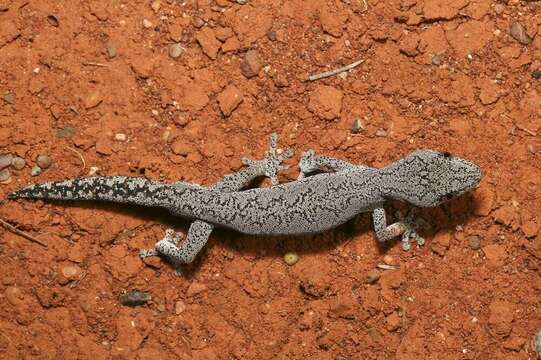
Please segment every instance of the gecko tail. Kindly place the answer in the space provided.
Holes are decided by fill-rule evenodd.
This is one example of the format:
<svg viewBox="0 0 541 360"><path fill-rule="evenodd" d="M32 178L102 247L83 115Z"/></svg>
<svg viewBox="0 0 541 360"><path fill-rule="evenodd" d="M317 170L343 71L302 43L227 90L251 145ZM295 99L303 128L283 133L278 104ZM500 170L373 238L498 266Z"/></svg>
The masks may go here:
<svg viewBox="0 0 541 360"><path fill-rule="evenodd" d="M81 178L57 182L50 182L29 186L9 194L8 198L12 199L27 198L33 199L76 200L109 201L112 202L133 204L145 206L158 206L162 207L168 204L172 193L172 188L170 185L138 177L111 176L113 177L93 177Z"/></svg>

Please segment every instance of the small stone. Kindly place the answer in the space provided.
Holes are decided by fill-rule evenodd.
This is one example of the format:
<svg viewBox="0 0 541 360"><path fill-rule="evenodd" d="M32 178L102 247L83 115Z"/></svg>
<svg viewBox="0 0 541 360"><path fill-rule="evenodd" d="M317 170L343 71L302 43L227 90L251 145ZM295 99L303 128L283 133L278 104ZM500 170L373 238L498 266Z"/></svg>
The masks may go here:
<svg viewBox="0 0 541 360"><path fill-rule="evenodd" d="M178 58L184 52L184 48L178 43L174 43L176 44L172 44L169 48L169 56L172 58Z"/></svg>
<svg viewBox="0 0 541 360"><path fill-rule="evenodd" d="M236 0L237 4L244 5L249 1L247 0Z"/></svg>
<svg viewBox="0 0 541 360"><path fill-rule="evenodd" d="M472 250L479 250L481 246L480 244L480 240L479 236L474 235L467 237L468 243L469 245Z"/></svg>
<svg viewBox="0 0 541 360"><path fill-rule="evenodd" d="M395 261L391 255L385 255L383 258L383 262L388 265L396 265L395 262Z"/></svg>
<svg viewBox="0 0 541 360"><path fill-rule="evenodd" d="M182 139L178 139L171 144L171 149L174 154L183 156L187 156L192 153L196 152L197 150L194 145Z"/></svg>
<svg viewBox="0 0 541 360"><path fill-rule="evenodd" d="M503 266L507 253L504 246L497 244L491 244L486 246L482 249L489 263L495 267Z"/></svg>
<svg viewBox="0 0 541 360"><path fill-rule="evenodd" d="M195 38L200 45L202 50L210 59L215 60L217 57L218 52L222 44L216 38L214 30L209 27L205 27L199 31L195 36Z"/></svg>
<svg viewBox="0 0 541 360"><path fill-rule="evenodd" d="M224 42L221 48L224 53L236 51L241 48L241 44L240 42L236 36L232 36Z"/></svg>
<svg viewBox="0 0 541 360"><path fill-rule="evenodd" d="M366 273L364 277L364 282L368 284L372 284L378 281L381 276L381 274L378 270L374 269Z"/></svg>
<svg viewBox="0 0 541 360"><path fill-rule="evenodd" d="M532 346L534 350L537 354L537 358L540 359L541 357L541 331L538 331L534 336L532 340Z"/></svg>
<svg viewBox="0 0 541 360"><path fill-rule="evenodd" d="M161 136L162 140L163 141L167 143L171 136L171 131L169 129L165 129L167 130L164 130Z"/></svg>
<svg viewBox="0 0 541 360"><path fill-rule="evenodd" d="M116 133L114 137L116 141L120 141L123 142L127 140L127 138L126 134L122 133Z"/></svg>
<svg viewBox="0 0 541 360"><path fill-rule="evenodd" d="M0 170L5 168L11 165L13 160L13 156L10 154L4 154L0 155Z"/></svg>
<svg viewBox="0 0 541 360"><path fill-rule="evenodd" d="M50 157L46 155L39 155L36 160L37 165L42 169L46 169L50 167L52 163L52 161Z"/></svg>
<svg viewBox="0 0 541 360"><path fill-rule="evenodd" d="M523 232L527 239L528 238L532 238L538 235L539 229L538 225L533 221L528 221L521 226Z"/></svg>
<svg viewBox="0 0 541 360"><path fill-rule="evenodd" d="M343 92L333 87L324 85L318 85L310 95L309 105L308 106L309 110L325 120L332 120L339 117L341 113L343 96Z"/></svg>
<svg viewBox="0 0 541 360"><path fill-rule="evenodd" d="M85 109L89 109L93 108L97 106L102 102L102 98L100 94L99 93L95 91L87 95L87 96L84 100L84 105Z"/></svg>
<svg viewBox="0 0 541 360"><path fill-rule="evenodd" d="M131 307L143 305L152 299L151 295L147 293L136 290L134 290L121 295L119 299L120 303L125 306L131 306Z"/></svg>
<svg viewBox="0 0 541 360"><path fill-rule="evenodd" d="M116 57L117 53L116 47L110 44L106 46L106 49L108 58L110 58L111 59Z"/></svg>
<svg viewBox="0 0 541 360"><path fill-rule="evenodd" d="M541 78L541 70L536 70L531 73L531 75L532 77L537 80Z"/></svg>
<svg viewBox="0 0 541 360"><path fill-rule="evenodd" d="M512 37L519 42L524 45L528 45L532 42L532 38L527 34L526 30L522 24L517 21L514 21L511 26L510 32Z"/></svg>
<svg viewBox="0 0 541 360"><path fill-rule="evenodd" d="M219 94L217 98L219 105L220 109L224 116L229 116L236 109L243 99L243 95L238 88L233 85L229 85Z"/></svg>
<svg viewBox="0 0 541 360"><path fill-rule="evenodd" d="M51 26L58 27L59 27L59 22L58 18L54 15L48 15L47 18L47 20Z"/></svg>
<svg viewBox="0 0 541 360"><path fill-rule="evenodd" d="M80 277L82 273L82 269L78 266L74 266L68 265L70 266L64 266L61 270L62 275L67 279L70 280L78 280Z"/></svg>
<svg viewBox="0 0 541 360"><path fill-rule="evenodd" d="M41 174L42 170L39 166L36 165L31 168L31 176L39 176L37 175Z"/></svg>
<svg viewBox="0 0 541 360"><path fill-rule="evenodd" d="M207 290L207 289L206 285L197 282L193 282L188 288L186 292L186 296L191 297L192 297L201 293Z"/></svg>
<svg viewBox="0 0 541 360"><path fill-rule="evenodd" d="M14 169L19 170L23 169L26 164L24 159L20 157L14 157L12 160L11 165Z"/></svg>
<svg viewBox="0 0 541 360"><path fill-rule="evenodd" d="M291 266L297 263L299 259L299 258L298 254L290 252L291 253L286 253L284 256L284 261L287 265Z"/></svg>
<svg viewBox="0 0 541 360"><path fill-rule="evenodd" d="M501 3L497 3L494 7L494 9L495 13L499 15L503 13L505 10L505 5Z"/></svg>
<svg viewBox="0 0 541 360"><path fill-rule="evenodd" d="M91 167L90 167L88 175L91 176L93 176L97 174L100 169L99 167L93 166Z"/></svg>
<svg viewBox="0 0 541 360"><path fill-rule="evenodd" d="M179 315L179 314L183 313L186 309L186 305L184 301L180 300L175 303L175 314Z"/></svg>
<svg viewBox="0 0 541 360"><path fill-rule="evenodd" d="M354 134L356 134L365 129L360 119L358 118L356 118L353 123L352 125L351 132Z"/></svg>
<svg viewBox="0 0 541 360"><path fill-rule="evenodd" d="M272 41L276 41L277 39L277 35L275 31L268 31L266 35L269 40Z"/></svg>
<svg viewBox="0 0 541 360"><path fill-rule="evenodd" d="M387 325L387 330L391 332L393 332L397 330L400 326L400 318L396 312L392 312L386 319Z"/></svg>
<svg viewBox="0 0 541 360"><path fill-rule="evenodd" d="M154 12L157 13L158 13L158 10L159 12L161 6L161 2L158 0L151 2L151 7Z"/></svg>
<svg viewBox="0 0 541 360"><path fill-rule="evenodd" d="M148 28L147 29L152 27L153 25L151 21L147 19L144 19L142 23L144 28Z"/></svg>
<svg viewBox="0 0 541 360"><path fill-rule="evenodd" d="M9 104L14 105L16 100L15 95L14 93L8 93L3 96L4 101L8 103Z"/></svg>
<svg viewBox="0 0 541 360"><path fill-rule="evenodd" d="M249 50L251 51L246 52L244 59L240 64L240 68L242 73L245 77L250 78L258 75L258 74L261 69L262 65L259 56L258 52L254 50Z"/></svg>
<svg viewBox="0 0 541 360"><path fill-rule="evenodd" d="M442 56L438 55L434 55L433 57L432 55L431 62L432 64L438 66L442 64L443 63L443 59Z"/></svg>
<svg viewBox="0 0 541 360"><path fill-rule="evenodd" d="M378 130L377 128L375 135L378 137L386 137L387 135L387 131L385 129L381 128L379 128Z"/></svg>
<svg viewBox="0 0 541 360"><path fill-rule="evenodd" d="M3 184L10 182L11 178L11 174L10 170L6 168L7 169L0 170L0 183L5 183Z"/></svg>

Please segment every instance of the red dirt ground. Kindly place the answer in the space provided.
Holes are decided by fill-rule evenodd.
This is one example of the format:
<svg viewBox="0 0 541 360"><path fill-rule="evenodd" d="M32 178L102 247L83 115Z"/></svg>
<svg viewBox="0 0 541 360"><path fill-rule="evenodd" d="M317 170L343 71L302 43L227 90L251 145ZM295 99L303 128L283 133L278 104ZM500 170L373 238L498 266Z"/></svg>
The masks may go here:
<svg viewBox="0 0 541 360"><path fill-rule="evenodd" d="M229 0L88 1L0 0L0 152L24 157L27 165L21 170L10 169L12 177L0 186L0 199L26 184L84 176L91 170L102 175L138 175L171 182L180 180L208 184L241 167L241 156L261 158L271 132L278 132L281 146L295 148L295 156L280 181L296 179L298 155L306 149L361 164L381 167L420 147L445 150L479 163L485 176L479 188L469 195L419 214L431 227L422 231L428 243L404 253L396 241L384 250L377 246L368 213L330 233L302 238L253 238L228 231L217 231L196 261L180 278L159 258L143 262L138 257L138 248L151 248L166 227L179 222L165 214L113 205L4 201L0 206L1 218L49 244L47 249L0 227L0 352L2 358L41 359L190 359L534 359L531 338L540 329L541 189L541 3L535 1L445 0L338 1L250 0L244 5ZM119 296L136 289L152 295L151 302L134 308L120 305ZM361 59L365 62L347 74L309 82L307 76L340 67ZM29 172L39 154L49 155L54 163L34 178ZM379 270L380 279L369 285L366 279L383 260L400 266L399 270ZM297 252L301 259L292 267L283 262L285 252ZM179 43L185 52L170 57L170 46ZM355 135L350 129L357 118L364 127Z"/></svg>

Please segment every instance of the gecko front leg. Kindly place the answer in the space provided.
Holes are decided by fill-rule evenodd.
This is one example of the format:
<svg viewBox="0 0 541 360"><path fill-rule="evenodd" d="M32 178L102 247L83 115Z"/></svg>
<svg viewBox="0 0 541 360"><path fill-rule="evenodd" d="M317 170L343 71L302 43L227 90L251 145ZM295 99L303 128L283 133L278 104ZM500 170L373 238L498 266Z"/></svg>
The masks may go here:
<svg viewBox="0 0 541 360"><path fill-rule="evenodd" d="M339 172L357 170L365 168L364 166L352 164L348 162L341 160L329 157L316 155L313 150L309 150L304 152L301 156L299 163L300 172L298 178L298 180L302 179L319 170L324 171L330 171Z"/></svg>
<svg viewBox="0 0 541 360"><path fill-rule="evenodd" d="M410 248L409 239L414 239L420 246L424 244L426 240L417 234L417 225L413 217L414 216L413 211L405 217L394 223L387 225L387 222L385 210L382 205L381 205L373 209L373 217L374 231L375 229L377 239L381 242L385 242L390 240L393 238L401 235L402 247L404 251L408 251Z"/></svg>
<svg viewBox="0 0 541 360"><path fill-rule="evenodd" d="M291 157L293 153L290 148L281 153L277 150L277 135L273 133L271 136L269 148L264 159L260 160L256 160L242 159L247 168L232 174L226 176L220 181L212 186L213 188L221 191L228 192L239 191L248 186L252 181L258 177L265 176L269 177L274 185L278 183L277 173L286 167L281 162ZM163 255L177 267L181 264L191 263L207 242L210 235L214 229L214 225L200 220L196 220L190 226L187 237L180 245L178 244L180 237L171 235L173 230L167 230L165 238L157 242L154 249L140 251L140 257Z"/></svg>

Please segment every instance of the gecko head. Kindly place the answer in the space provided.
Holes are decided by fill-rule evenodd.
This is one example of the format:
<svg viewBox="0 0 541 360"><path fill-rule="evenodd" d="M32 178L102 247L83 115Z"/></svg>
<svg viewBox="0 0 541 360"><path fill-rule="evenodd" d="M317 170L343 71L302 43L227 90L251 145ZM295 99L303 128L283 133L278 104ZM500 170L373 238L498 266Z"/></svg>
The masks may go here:
<svg viewBox="0 0 541 360"><path fill-rule="evenodd" d="M458 196L476 187L481 179L481 170L477 165L467 160L456 157L447 152L442 152L430 150L417 150L401 161L397 162L397 172L399 175L400 186L404 191L398 197L420 207L433 207Z"/></svg>

